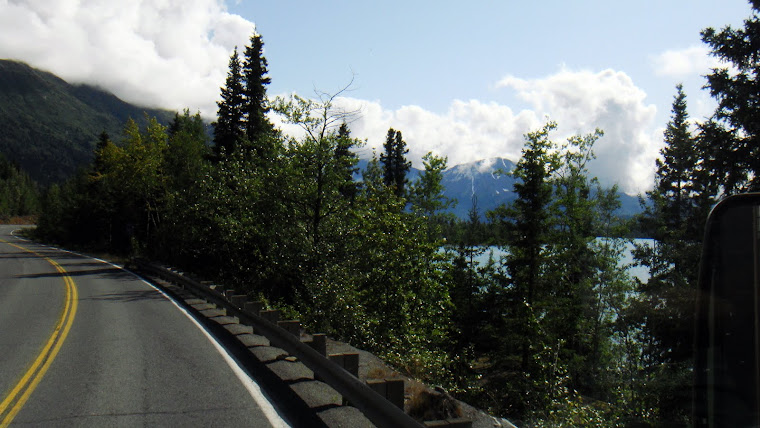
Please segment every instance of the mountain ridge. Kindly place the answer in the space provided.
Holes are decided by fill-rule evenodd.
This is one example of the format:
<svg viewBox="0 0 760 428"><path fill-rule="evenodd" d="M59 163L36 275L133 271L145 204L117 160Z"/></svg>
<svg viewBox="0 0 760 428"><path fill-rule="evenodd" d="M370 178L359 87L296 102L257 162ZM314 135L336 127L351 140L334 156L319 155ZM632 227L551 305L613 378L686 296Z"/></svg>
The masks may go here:
<svg viewBox="0 0 760 428"><path fill-rule="evenodd" d="M168 123L175 113L164 110L144 108L126 103L111 93L89 85L71 84L51 73L37 69L17 60L0 59L0 152L23 168L37 181L44 184L59 182L71 176L79 167L92 159L94 146L101 132L105 131L116 141L121 134L126 120L131 117L142 127L146 122L145 115L156 117L162 123Z"/></svg>
<svg viewBox="0 0 760 428"><path fill-rule="evenodd" d="M446 212L453 214L460 219L467 219L473 203L474 195L481 218L485 219L485 213L503 204L509 204L516 199L516 195L513 191L513 187L516 180L508 174L515 168L516 164L512 161L505 158L496 157L472 162L454 165L443 171L442 178L442 184L444 188L444 197L458 201L453 207L448 208ZM630 217L641 212L638 196L632 196L618 191L621 207L617 212L618 216ZM408 181L413 182L423 171L419 169L412 167L407 176ZM365 170L368 160L361 159L357 166L360 172Z"/></svg>

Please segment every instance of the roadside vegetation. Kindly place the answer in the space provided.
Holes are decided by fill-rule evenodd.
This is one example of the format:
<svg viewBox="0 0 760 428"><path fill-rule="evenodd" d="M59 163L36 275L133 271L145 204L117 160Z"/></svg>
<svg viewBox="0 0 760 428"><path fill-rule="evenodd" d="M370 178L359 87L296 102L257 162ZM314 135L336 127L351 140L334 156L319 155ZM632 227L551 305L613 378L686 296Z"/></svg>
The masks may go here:
<svg viewBox="0 0 760 428"><path fill-rule="evenodd" d="M178 113L167 127L150 117L143 128L130 120L118 139L103 133L98 140L93 163L65 183L50 186L42 198L37 233L40 238L165 261L235 287L300 317L310 330L324 332L375 353L414 376L442 386L469 403L528 426L679 426L687 424L690 409L691 320L702 230L709 208L720 196L760 188L760 156L755 118L760 117L760 91L758 54L760 1L752 0L752 15L742 29L703 30L702 38L727 68L709 72L707 88L720 104L714 115L700 124L688 118L686 96L678 85L652 191L647 194L644 213L632 222L616 218L617 188L604 188L587 172L603 130L555 142L553 121L526 134L522 156L515 169L517 201L480 216L477 201L451 201L442 196L441 175L448 161L431 153L424 158L425 173L411 183L406 177L410 165L402 130L389 129L383 151L373 159L359 181L353 180L361 138L351 134L350 123L357 113L336 108L336 94L269 99L265 93L269 80L261 35L254 35L241 54L232 54L211 142L199 114ZM645 284L630 277L619 262L632 227L654 238L654 244L636 247L635 260L652 274ZM303 130L300 138L285 137L267 118L272 111ZM453 202L472 206L469 219L455 225L442 211ZM506 257L479 264L485 243L502 245Z"/></svg>
<svg viewBox="0 0 760 428"><path fill-rule="evenodd" d="M35 181L17 165L9 161L0 152L0 223L21 224L31 224L35 222L36 216L40 210L40 189Z"/></svg>

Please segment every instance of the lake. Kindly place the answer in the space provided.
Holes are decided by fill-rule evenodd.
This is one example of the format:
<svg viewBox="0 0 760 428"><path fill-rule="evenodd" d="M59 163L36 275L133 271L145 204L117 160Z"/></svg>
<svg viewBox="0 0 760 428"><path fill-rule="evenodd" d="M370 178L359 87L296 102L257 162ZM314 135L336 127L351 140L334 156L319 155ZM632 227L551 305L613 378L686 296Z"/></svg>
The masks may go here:
<svg viewBox="0 0 760 428"><path fill-rule="evenodd" d="M633 242L627 242L625 245L625 252L623 253L623 257L618 263L619 266L625 266L633 263L633 257L632 253L635 244L651 246L655 243L653 239L634 239ZM494 260L497 260L507 253L499 247L495 246L490 246L487 251L486 251L475 259L478 263L485 264L489 259L492 256ZM633 277L638 278L640 281L645 282L649 279L649 272L647 268L642 266L630 266L628 269L628 273Z"/></svg>

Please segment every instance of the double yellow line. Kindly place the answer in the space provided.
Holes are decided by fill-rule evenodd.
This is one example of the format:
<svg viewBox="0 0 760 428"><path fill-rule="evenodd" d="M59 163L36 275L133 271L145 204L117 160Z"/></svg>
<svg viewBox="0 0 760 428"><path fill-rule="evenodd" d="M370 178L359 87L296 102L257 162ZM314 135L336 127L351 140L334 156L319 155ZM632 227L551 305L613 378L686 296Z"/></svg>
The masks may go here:
<svg viewBox="0 0 760 428"><path fill-rule="evenodd" d="M62 266L53 260L33 251L0 239L2 242L42 258L53 265L63 278L66 288L65 304L60 317L53 332L40 353L20 380L0 404L0 428L4 428L8 426L26 402L52 363L59 351L70 329L77 311L78 299L77 286Z"/></svg>

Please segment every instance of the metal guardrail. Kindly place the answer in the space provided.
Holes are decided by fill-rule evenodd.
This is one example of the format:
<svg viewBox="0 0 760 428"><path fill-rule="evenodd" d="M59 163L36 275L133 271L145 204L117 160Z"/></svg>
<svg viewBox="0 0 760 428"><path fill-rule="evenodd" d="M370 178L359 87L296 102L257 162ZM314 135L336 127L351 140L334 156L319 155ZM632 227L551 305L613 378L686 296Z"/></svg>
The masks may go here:
<svg viewBox="0 0 760 428"><path fill-rule="evenodd" d="M401 427L422 427L422 425L348 372L316 351L282 328L267 321L258 315L246 312L232 304L223 294L181 274L170 270L162 266L142 260L135 260L134 264L140 269L158 276L164 279L190 288L218 306L227 309L227 314L237 317L243 323L252 326L255 331L268 338L273 345L281 348L299 360L324 382L337 391L366 416L375 426L392 428Z"/></svg>

